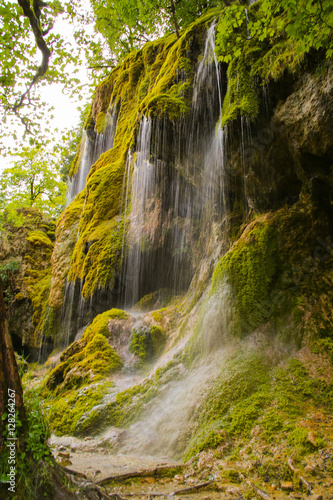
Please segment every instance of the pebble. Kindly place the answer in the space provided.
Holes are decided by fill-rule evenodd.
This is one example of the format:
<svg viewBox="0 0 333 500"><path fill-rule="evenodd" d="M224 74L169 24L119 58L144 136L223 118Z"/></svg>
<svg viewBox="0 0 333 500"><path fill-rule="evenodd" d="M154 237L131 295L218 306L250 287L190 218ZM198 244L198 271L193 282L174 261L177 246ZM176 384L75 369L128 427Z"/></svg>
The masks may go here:
<svg viewBox="0 0 333 500"><path fill-rule="evenodd" d="M183 482L184 480L184 476L182 475L178 475L180 474L176 475L175 474L174 479L177 481Z"/></svg>
<svg viewBox="0 0 333 500"><path fill-rule="evenodd" d="M289 490L293 490L293 486L294 487L292 482L288 481L287 482L281 483L281 489L285 491Z"/></svg>

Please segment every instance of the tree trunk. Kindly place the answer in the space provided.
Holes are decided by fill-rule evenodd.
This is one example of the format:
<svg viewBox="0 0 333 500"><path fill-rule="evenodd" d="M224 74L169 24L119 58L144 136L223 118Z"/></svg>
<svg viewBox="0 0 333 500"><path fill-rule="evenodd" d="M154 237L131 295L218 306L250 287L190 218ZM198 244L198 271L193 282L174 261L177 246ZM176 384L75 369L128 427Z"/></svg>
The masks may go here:
<svg viewBox="0 0 333 500"><path fill-rule="evenodd" d="M178 41L179 37L179 28L176 16L176 14L174 2L173 0L170 0L170 9L173 21L175 28L177 39Z"/></svg>
<svg viewBox="0 0 333 500"><path fill-rule="evenodd" d="M22 424L20 431L21 434L25 432L27 428L27 421L23 399L23 392L17 364L8 329L8 323L6 317L5 308L1 284L0 285L0 433L0 451L3 446L3 439L2 432L6 424L6 419L2 421L2 415L7 412L7 408L9 393L13 395L15 391L15 408L18 413L19 419ZM13 399L12 395L9 399Z"/></svg>

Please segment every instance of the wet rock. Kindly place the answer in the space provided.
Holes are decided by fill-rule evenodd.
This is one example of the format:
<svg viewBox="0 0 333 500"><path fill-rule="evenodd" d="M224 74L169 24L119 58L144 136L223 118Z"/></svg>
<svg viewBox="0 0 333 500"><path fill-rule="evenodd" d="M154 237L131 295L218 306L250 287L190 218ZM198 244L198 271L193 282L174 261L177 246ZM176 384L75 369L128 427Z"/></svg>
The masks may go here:
<svg viewBox="0 0 333 500"><path fill-rule="evenodd" d="M61 460L60 463L62 466L66 467L72 465L72 463L69 459L65 459L65 458Z"/></svg>
<svg viewBox="0 0 333 500"><path fill-rule="evenodd" d="M281 483L281 489L284 491L292 491L294 487L293 483L289 481L288 481Z"/></svg>
<svg viewBox="0 0 333 500"><path fill-rule="evenodd" d="M80 341L76 341L69 345L69 347L64 351L60 357L60 362L64 362L65 361L72 356L82 351L86 345L86 341L84 340L78 340Z"/></svg>

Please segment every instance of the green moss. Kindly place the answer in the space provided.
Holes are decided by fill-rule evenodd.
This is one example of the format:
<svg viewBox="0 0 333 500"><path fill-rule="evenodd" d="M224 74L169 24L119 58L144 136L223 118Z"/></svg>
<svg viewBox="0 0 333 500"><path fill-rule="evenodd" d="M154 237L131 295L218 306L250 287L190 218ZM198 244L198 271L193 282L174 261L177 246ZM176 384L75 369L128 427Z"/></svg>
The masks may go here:
<svg viewBox="0 0 333 500"><path fill-rule="evenodd" d="M103 134L105 130L106 126L106 113L102 111L96 117L95 129L98 134Z"/></svg>
<svg viewBox="0 0 333 500"><path fill-rule="evenodd" d="M106 112L111 101L119 110L116 132L113 148L102 155L91 168L84 193L67 208L64 222L58 226L58 238L61 238L69 225L79 221L79 237L72 252L70 270L67 278L71 281L84 280L82 291L83 297L91 297L95 290L101 288L112 288L121 267L121 260L127 252L123 247L123 238L127 231L123 219L119 214L124 173L129 149L134 143L142 114L168 115L172 120L177 120L187 112L191 97L194 68L197 62L197 52L193 57L188 47L193 39L196 44L203 44L204 38L208 24L216 13L211 12L196 22L183 32L178 41L173 33L155 41L149 42L140 50L132 53L97 87L94 102L86 124L87 129L95 128L101 133L104 126ZM179 84L179 73L186 69L186 80Z"/></svg>
<svg viewBox="0 0 333 500"><path fill-rule="evenodd" d="M151 316L152 317L154 321L158 322L162 322L163 320L163 316L161 312L160 311L156 311L152 313Z"/></svg>
<svg viewBox="0 0 333 500"><path fill-rule="evenodd" d="M312 342L311 347L311 351L314 353L327 353L332 363L333 363L333 339L329 338L324 338L322 339L317 339Z"/></svg>
<svg viewBox="0 0 333 500"><path fill-rule="evenodd" d="M41 230L30 231L26 239L33 247L32 253L35 258L35 252L37 252L36 258L24 259L32 265L25 272L24 281L27 288L28 296L32 303L33 307L33 313L32 320L35 328L34 333L34 340L30 343L36 346L40 344L41 335L44 334L43 327L47 316L48 306L48 300L51 284L51 256L54 245L46 233Z"/></svg>
<svg viewBox="0 0 333 500"><path fill-rule="evenodd" d="M165 311L165 307L174 299L174 294L172 290L165 288L150 293L141 298L139 302L136 304L136 308L144 311L148 311L158 307L163 307L160 311Z"/></svg>
<svg viewBox="0 0 333 500"><path fill-rule="evenodd" d="M86 341L90 341L96 334L102 335L105 337L109 337L110 333L108 329L108 324L110 320L115 319L123 319L125 320L129 318L128 314L122 310L113 308L113 309L107 311L103 313L98 315L89 326L85 329L83 337Z"/></svg>
<svg viewBox="0 0 333 500"><path fill-rule="evenodd" d="M331 412L333 385L311 376L305 366L298 360L292 358L280 366L278 357L271 360L267 354L274 347L261 348L261 352L244 341L222 362L221 371L207 392L191 423L192 433L185 452L185 460L208 447L215 447L227 439L230 446L236 446L247 442L252 431L255 427L255 440L264 443L280 442L292 446L298 454L308 453L325 445L319 434L314 443L309 440L309 430L317 425L317 414ZM308 425L305 429L304 422L306 417Z"/></svg>
<svg viewBox="0 0 333 500"><path fill-rule="evenodd" d="M163 349L166 341L166 336L164 331L160 327L156 326L149 327L145 327L133 328L132 334L130 340L130 345L129 347L130 351L138 357L142 363L151 359L159 355Z"/></svg>
<svg viewBox="0 0 333 500"><path fill-rule="evenodd" d="M85 146L85 140L82 139L80 142L79 147L69 169L69 177L72 178L78 171L81 164Z"/></svg>
<svg viewBox="0 0 333 500"><path fill-rule="evenodd" d="M239 472L235 469L225 469L227 470L223 470L219 475L220 478L230 481L232 483L238 484L242 482L242 478Z"/></svg>
<svg viewBox="0 0 333 500"><path fill-rule="evenodd" d="M77 348L73 350L73 345L69 348L75 353L67 357L66 350L62 358L63 360L56 368L54 368L46 378L45 383L46 390L60 394L65 390L81 387L83 385L102 379L122 367L122 362L119 356L111 347L106 338L110 335L107 327L109 320L116 318L125 319L129 316L125 312L117 309L112 309L98 316L85 330L82 340L77 343Z"/></svg>
<svg viewBox="0 0 333 500"><path fill-rule="evenodd" d="M235 120L239 116L243 116L252 119L258 115L259 111L259 101L258 94L255 88L250 69L243 60L240 61L236 59L229 64L227 72L228 84L226 93L223 101L222 120L221 126L223 126Z"/></svg>
<svg viewBox="0 0 333 500"><path fill-rule="evenodd" d="M276 253L277 245L275 228L269 220L264 222L257 220L252 229L248 231L239 239L225 256L221 258L214 272L211 294L215 294L225 279L231 286L235 302L233 325L234 334L239 335L252 331L258 326L269 318L270 310L270 294L275 273L277 269L277 257Z"/></svg>
<svg viewBox="0 0 333 500"><path fill-rule="evenodd" d="M46 418L52 431L57 435L75 435L80 419L102 401L103 397L107 391L113 385L109 382L96 385L74 391L61 397L46 402L45 409Z"/></svg>
<svg viewBox="0 0 333 500"><path fill-rule="evenodd" d="M153 351L155 356L159 356L164 348L166 341L166 335L163 329L158 326L152 326L150 330L152 345Z"/></svg>
<svg viewBox="0 0 333 500"><path fill-rule="evenodd" d="M312 452L317 448L308 440L309 430L303 427L297 427L292 430L288 436L288 441L289 445L293 447L298 454L303 455Z"/></svg>
<svg viewBox="0 0 333 500"><path fill-rule="evenodd" d="M36 231L31 231L27 237L26 236L26 240L33 244L35 246L43 247L53 249L54 246L52 242L45 232L44 232L40 230L34 230Z"/></svg>

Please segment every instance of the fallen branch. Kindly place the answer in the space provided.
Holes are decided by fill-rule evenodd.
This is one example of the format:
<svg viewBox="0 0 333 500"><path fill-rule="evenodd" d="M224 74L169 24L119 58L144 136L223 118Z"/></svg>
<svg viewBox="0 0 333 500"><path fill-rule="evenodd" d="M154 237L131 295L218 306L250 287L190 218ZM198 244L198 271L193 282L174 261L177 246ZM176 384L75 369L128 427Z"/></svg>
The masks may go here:
<svg viewBox="0 0 333 500"><path fill-rule="evenodd" d="M303 476L299 476L299 478L302 484L307 488L307 492L308 494L311 493L312 489L312 485L308 482L307 482Z"/></svg>
<svg viewBox="0 0 333 500"><path fill-rule="evenodd" d="M298 470L294 465L292 461L292 457L289 457L288 460L288 464L291 470L294 474L299 475L299 477L299 479L303 486L307 489L307 494L311 493L313 487L312 486L304 477L300 475Z"/></svg>
<svg viewBox="0 0 333 500"><path fill-rule="evenodd" d="M82 478L85 479L87 479L87 476L83 473L70 469L66 467L62 466L62 467L66 473L72 474Z"/></svg>
<svg viewBox="0 0 333 500"><path fill-rule="evenodd" d="M169 472L174 469L175 474L179 473L179 468L183 469L187 464L181 464L177 465L171 466L166 466L156 467L152 469L145 469L141 471L136 471L128 473L110 476L106 478L100 480L95 483L101 485L106 484L113 481L120 482L128 479L142 477L146 477L163 476L165 472Z"/></svg>
<svg viewBox="0 0 333 500"><path fill-rule="evenodd" d="M271 500L271 497L264 491L258 488L252 483L249 481L247 481L247 483L250 487L254 489L257 495L264 500Z"/></svg>
<svg viewBox="0 0 333 500"><path fill-rule="evenodd" d="M264 500L271 500L271 498L267 493L262 490L258 488L254 487L255 490L258 496Z"/></svg>
<svg viewBox="0 0 333 500"><path fill-rule="evenodd" d="M294 465L292 461L292 457L289 457L287 461L288 462L288 466L289 466L292 472L296 474L298 472Z"/></svg>
<svg viewBox="0 0 333 500"><path fill-rule="evenodd" d="M128 497L129 496L138 496L157 497L164 496L166 497L178 495L184 495L196 492L197 491L206 487L210 486L216 482L214 481L207 481L209 482L201 483L196 485L192 485L189 487L174 491L175 492L167 493L152 492L146 493L126 493Z"/></svg>
<svg viewBox="0 0 333 500"><path fill-rule="evenodd" d="M192 493L199 490L204 488L210 486L216 482L212 480L204 483L202 483L178 490L177 490L171 494L174 495L183 495L187 494Z"/></svg>

